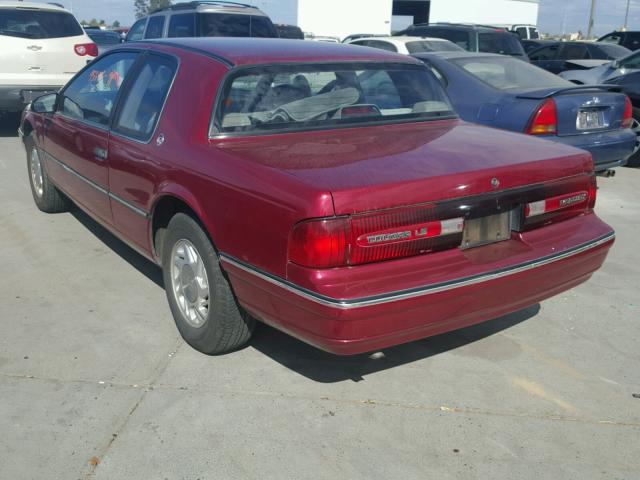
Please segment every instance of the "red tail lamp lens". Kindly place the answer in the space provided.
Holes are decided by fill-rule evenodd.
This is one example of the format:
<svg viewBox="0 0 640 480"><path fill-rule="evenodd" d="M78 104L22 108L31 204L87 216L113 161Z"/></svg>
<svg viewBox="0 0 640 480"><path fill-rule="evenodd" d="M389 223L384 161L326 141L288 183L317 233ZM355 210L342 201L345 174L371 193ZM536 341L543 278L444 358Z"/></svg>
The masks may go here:
<svg viewBox="0 0 640 480"><path fill-rule="evenodd" d="M77 55L82 56L87 56L98 57L98 46L94 43L88 43L86 44L78 44L74 46L74 50Z"/></svg>
<svg viewBox="0 0 640 480"><path fill-rule="evenodd" d="M333 219L325 219L314 221L307 221L299 224L294 228L289 248L289 260L303 266L317 268L329 268L346 265L348 258L348 237L350 233L350 227L348 218L337 218Z"/></svg>
<svg viewBox="0 0 640 480"><path fill-rule="evenodd" d="M621 128L629 128L632 126L633 118L633 107L631 102L628 96L625 99L625 106Z"/></svg>
<svg viewBox="0 0 640 480"><path fill-rule="evenodd" d="M530 122L529 126L525 132L532 135L553 135L557 134L557 122L558 124L556 102L552 99L546 99L540 106Z"/></svg>

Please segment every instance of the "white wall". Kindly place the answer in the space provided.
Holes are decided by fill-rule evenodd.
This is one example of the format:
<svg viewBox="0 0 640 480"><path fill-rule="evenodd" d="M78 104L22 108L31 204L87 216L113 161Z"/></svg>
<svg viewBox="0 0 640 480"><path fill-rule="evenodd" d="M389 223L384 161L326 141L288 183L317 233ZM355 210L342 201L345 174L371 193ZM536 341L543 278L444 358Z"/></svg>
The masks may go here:
<svg viewBox="0 0 640 480"><path fill-rule="evenodd" d="M306 32L310 32L316 35L324 35L335 36L341 39L351 34L357 33L390 34L392 10L392 0L299 0L298 24Z"/></svg>
<svg viewBox="0 0 640 480"><path fill-rule="evenodd" d="M263 11L268 14L274 23L281 23L294 25L298 25L298 8L299 0L251 0L247 2L259 8Z"/></svg>
<svg viewBox="0 0 640 480"><path fill-rule="evenodd" d="M538 2L529 0L431 0L430 17L430 22L462 22L486 24L516 23L537 24L538 10Z"/></svg>

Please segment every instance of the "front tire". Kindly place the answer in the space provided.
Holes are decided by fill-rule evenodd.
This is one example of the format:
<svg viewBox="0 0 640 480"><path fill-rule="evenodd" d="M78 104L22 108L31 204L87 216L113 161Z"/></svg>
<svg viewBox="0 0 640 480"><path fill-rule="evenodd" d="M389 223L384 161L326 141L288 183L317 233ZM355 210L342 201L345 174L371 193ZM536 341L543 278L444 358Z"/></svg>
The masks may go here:
<svg viewBox="0 0 640 480"><path fill-rule="evenodd" d="M67 211L69 206L69 201L52 183L46 171L41 155L41 151L37 146L32 133L25 138L25 144L27 159L27 165L31 189L33 198L36 205L42 212L49 213L58 213Z"/></svg>
<svg viewBox="0 0 640 480"><path fill-rule="evenodd" d="M239 306L229 284L220 267L217 255L210 240L199 224L191 216L179 212L171 219L164 237L161 250L164 282L169 305L178 329L184 340L195 349L209 355L226 353L242 346L250 339L256 322Z"/></svg>
<svg viewBox="0 0 640 480"><path fill-rule="evenodd" d="M631 167L640 167L640 121L638 120L638 116L634 115L633 124L631 128L636 134L636 144L634 153L630 156L627 162L626 166ZM638 111L634 108L634 114Z"/></svg>

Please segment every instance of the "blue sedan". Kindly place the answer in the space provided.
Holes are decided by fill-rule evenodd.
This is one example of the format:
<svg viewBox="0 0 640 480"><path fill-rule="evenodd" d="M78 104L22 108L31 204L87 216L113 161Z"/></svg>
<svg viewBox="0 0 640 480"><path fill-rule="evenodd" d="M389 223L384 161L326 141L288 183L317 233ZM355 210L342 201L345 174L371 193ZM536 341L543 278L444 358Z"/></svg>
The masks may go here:
<svg viewBox="0 0 640 480"><path fill-rule="evenodd" d="M626 164L628 158L634 151L637 135L630 129L632 122L632 106L627 96L618 92L615 87L599 86L578 86L530 64L507 56L490 54L462 52L445 53L426 53L413 55L428 65L445 86L460 117L467 121L494 127L538 136L587 150L592 154L596 171L600 172Z"/></svg>

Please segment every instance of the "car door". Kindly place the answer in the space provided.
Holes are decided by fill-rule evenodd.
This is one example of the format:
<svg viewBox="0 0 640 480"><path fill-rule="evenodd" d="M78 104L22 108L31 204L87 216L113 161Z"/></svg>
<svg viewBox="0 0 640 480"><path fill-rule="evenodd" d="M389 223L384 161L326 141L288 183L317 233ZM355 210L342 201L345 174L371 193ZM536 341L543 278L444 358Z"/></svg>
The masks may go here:
<svg viewBox="0 0 640 480"><path fill-rule="evenodd" d="M59 95L54 114L46 120L44 132L44 149L47 155L47 165L52 165L50 174L56 183L74 200L104 222L111 223L112 218L108 197L108 144L110 119L118 99L118 95L128 73L138 56L138 52L122 51L108 54L86 68L62 90Z"/></svg>
<svg viewBox="0 0 640 480"><path fill-rule="evenodd" d="M559 45L556 44L540 48L533 51L529 54L530 62L535 65L546 70L552 71L555 67L554 66L557 61L557 57L559 52Z"/></svg>
<svg viewBox="0 0 640 480"><path fill-rule="evenodd" d="M140 66L131 76L129 85L123 94L113 121L109 145L109 192L115 227L124 234L129 241L147 252L149 247L148 226L148 215L153 192L160 175L154 157L164 144L164 133L155 132L177 70L177 60L173 57L155 53L148 53L141 61Z"/></svg>

